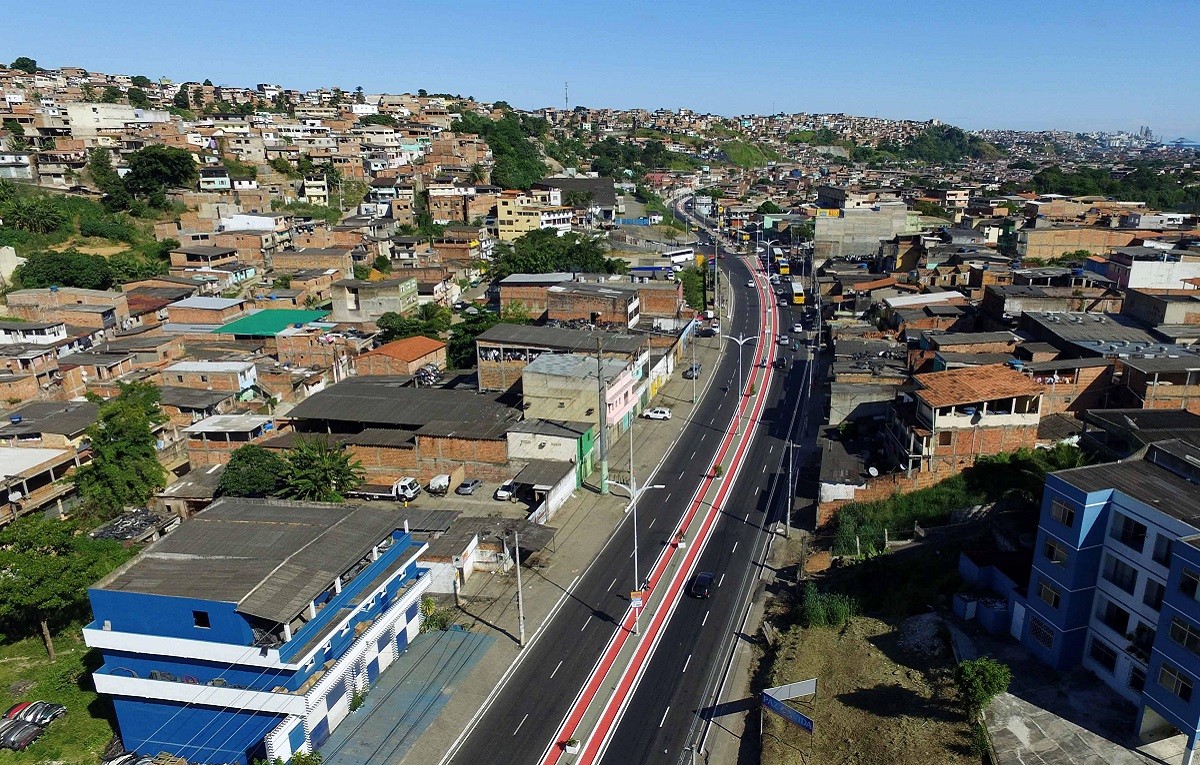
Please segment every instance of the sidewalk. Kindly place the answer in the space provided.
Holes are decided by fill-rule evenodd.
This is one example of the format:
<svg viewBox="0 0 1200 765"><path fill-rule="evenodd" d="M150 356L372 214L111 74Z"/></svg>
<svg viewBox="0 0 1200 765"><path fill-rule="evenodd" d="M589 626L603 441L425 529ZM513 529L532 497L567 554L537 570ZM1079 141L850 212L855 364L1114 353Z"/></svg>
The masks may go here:
<svg viewBox="0 0 1200 765"><path fill-rule="evenodd" d="M515 575L479 572L464 587L464 608L458 611L456 621L472 630L498 638L459 685L440 713L402 757L392 761L393 765L432 765L439 763L502 679L520 652L514 636L519 633ZM558 530L552 543L556 550L570 550L570 555L551 555L548 566L522 569L527 642L531 641L573 583L604 546L624 516L627 499L616 494L603 495L581 487L549 523ZM662 388L651 404L671 407L674 418L668 421L638 420L634 428L637 482L650 481L650 473L679 437L693 409L693 383L677 374ZM696 360L706 370L696 382L697 394L702 397L708 385L721 385L711 377L720 353L720 338L701 338L696 341ZM629 478L629 438L625 435L609 445L610 478Z"/></svg>

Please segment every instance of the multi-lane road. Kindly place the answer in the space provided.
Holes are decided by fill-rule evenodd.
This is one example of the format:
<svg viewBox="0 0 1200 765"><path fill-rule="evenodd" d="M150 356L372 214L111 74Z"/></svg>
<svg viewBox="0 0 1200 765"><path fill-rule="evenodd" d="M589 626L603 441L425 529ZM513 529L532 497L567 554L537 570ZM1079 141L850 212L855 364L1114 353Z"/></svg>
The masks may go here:
<svg viewBox="0 0 1200 765"><path fill-rule="evenodd" d="M602 757L609 762L675 762L702 732L698 711L713 698L757 572L770 523L780 518L786 493L784 446L804 389L805 361L783 345L776 349L790 359L789 368L776 374L759 429L749 431L755 439L696 569L717 573L718 580L711 599L680 601ZM624 519L602 551L581 575L560 610L550 620L456 751L448 753L447 764L472 765L488 762L534 762L553 743L557 731L627 611L631 580L632 514ZM692 412L676 411L676 416L689 416L681 435L655 473L642 479L664 485L639 507L638 558L649 562L656 558L681 520L738 405L738 354L732 344L716 366L701 373L714 378ZM759 299L774 301L763 277L761 290L744 287L752 268L732 254L720 261L734 292L735 311L722 328L724 334L754 336L760 333Z"/></svg>

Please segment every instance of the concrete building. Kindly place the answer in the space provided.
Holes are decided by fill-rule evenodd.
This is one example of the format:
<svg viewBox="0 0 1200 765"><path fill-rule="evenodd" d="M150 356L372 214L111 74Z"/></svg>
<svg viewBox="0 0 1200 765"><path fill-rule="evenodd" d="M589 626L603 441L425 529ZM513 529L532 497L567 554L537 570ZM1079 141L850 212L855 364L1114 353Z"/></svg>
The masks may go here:
<svg viewBox="0 0 1200 765"><path fill-rule="evenodd" d="M526 418L557 419L584 422L597 426L601 425L600 378L604 380L604 416L610 438L628 429L637 412L639 397L636 389L638 380L630 363L608 358L598 364L595 357L569 353L565 354L543 354L528 364L522 372L522 400Z"/></svg>
<svg viewBox="0 0 1200 765"><path fill-rule="evenodd" d="M1180 250L1167 250L1154 247L1121 247L1114 250L1109 257L1107 275L1122 288L1175 289L1196 288L1188 281L1200 278L1200 252Z"/></svg>
<svg viewBox="0 0 1200 765"><path fill-rule="evenodd" d="M634 327L640 322L640 301L638 291L630 285L624 284L561 283L548 288L546 302L546 323L552 326L563 326L576 328L597 327L620 330Z"/></svg>
<svg viewBox="0 0 1200 765"><path fill-rule="evenodd" d="M562 192L555 188L526 192L510 190L502 192L497 199L497 224L498 236L501 241L512 241L529 232L541 229L553 229L562 234L570 231L573 217L573 210L562 203Z"/></svg>
<svg viewBox="0 0 1200 765"><path fill-rule="evenodd" d="M1200 678L1200 544L1200 447L1177 440L1152 443L1144 453L1128 460L1061 471L1047 476L1027 598L1011 592L1011 632L1033 653L1059 671L1082 665L1138 708L1137 733L1144 735L1179 730L1188 738L1183 763L1191 763L1200 733L1200 694L1192 693Z"/></svg>
<svg viewBox="0 0 1200 765"><path fill-rule="evenodd" d="M366 691L417 635L420 624L419 602L429 583L428 571L417 564L425 545L415 544L396 511L364 506L222 498L88 590L94 618L83 630L86 645L98 651L102 663L91 675L97 691L112 701L125 749L142 754L168 753L195 762L249 763L255 759L286 760L297 752L315 751L348 715L351 698Z"/></svg>
<svg viewBox="0 0 1200 765"><path fill-rule="evenodd" d="M631 335L620 335L599 331L555 327L520 325L500 323L476 337L478 379L479 391L506 391L520 384L522 372L526 365L546 353L580 353L599 354L605 358L614 358L626 363L638 360L639 365L644 364L645 344L642 338Z"/></svg>
<svg viewBox="0 0 1200 765"><path fill-rule="evenodd" d="M415 278L393 278L379 281L344 279L333 283L332 321L342 323L367 323L374 322L385 313L392 312L405 316L418 306L418 284Z"/></svg>

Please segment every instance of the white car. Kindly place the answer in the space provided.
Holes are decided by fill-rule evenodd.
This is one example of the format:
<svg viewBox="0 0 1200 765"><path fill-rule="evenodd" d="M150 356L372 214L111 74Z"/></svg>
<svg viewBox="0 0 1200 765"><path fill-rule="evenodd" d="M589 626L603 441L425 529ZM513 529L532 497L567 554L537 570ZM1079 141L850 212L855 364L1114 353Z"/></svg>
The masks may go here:
<svg viewBox="0 0 1200 765"><path fill-rule="evenodd" d="M792 333L797 334L804 332L804 327L802 323L797 322L793 324Z"/></svg>
<svg viewBox="0 0 1200 765"><path fill-rule="evenodd" d="M783 346L789 345L790 341L787 335L782 334L777 337L777 344Z"/></svg>
<svg viewBox="0 0 1200 765"><path fill-rule="evenodd" d="M670 420L672 415L671 410L665 407L657 407L645 411L642 416L645 418L655 420Z"/></svg>
<svg viewBox="0 0 1200 765"><path fill-rule="evenodd" d="M755 280L751 279L747 281L746 286L749 288L753 288L756 286L754 281Z"/></svg>
<svg viewBox="0 0 1200 765"><path fill-rule="evenodd" d="M499 486L494 493L494 499L501 501L507 501L512 500L516 492L516 488L515 479L509 479Z"/></svg>

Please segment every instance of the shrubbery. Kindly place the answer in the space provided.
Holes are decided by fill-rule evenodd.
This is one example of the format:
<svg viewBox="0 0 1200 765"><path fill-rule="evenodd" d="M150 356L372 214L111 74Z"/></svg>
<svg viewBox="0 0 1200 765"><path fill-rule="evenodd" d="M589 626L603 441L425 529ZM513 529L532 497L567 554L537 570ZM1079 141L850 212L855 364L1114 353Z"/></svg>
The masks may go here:
<svg viewBox="0 0 1200 765"><path fill-rule="evenodd" d="M810 582L804 588L801 604L801 620L804 627L827 627L840 628L846 625L852 618L861 612L856 598L840 593L823 593L818 591L815 585Z"/></svg>

